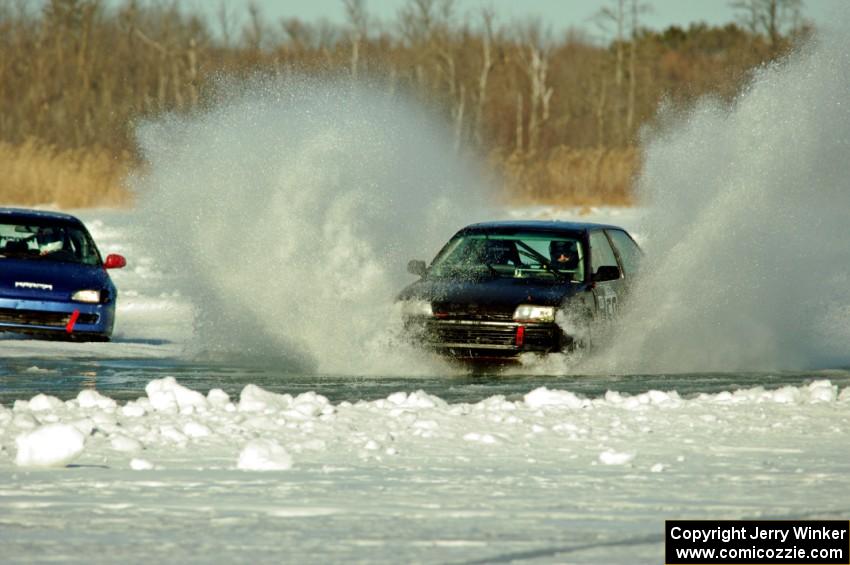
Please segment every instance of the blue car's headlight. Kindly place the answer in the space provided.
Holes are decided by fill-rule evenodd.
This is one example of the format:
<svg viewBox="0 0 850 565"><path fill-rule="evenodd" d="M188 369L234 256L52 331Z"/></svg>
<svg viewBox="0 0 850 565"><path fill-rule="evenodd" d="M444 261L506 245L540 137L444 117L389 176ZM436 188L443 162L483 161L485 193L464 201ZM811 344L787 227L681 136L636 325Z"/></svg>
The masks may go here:
<svg viewBox="0 0 850 565"><path fill-rule="evenodd" d="M86 290L80 290L72 294L71 299L75 301L89 303L101 303L101 290Z"/></svg>

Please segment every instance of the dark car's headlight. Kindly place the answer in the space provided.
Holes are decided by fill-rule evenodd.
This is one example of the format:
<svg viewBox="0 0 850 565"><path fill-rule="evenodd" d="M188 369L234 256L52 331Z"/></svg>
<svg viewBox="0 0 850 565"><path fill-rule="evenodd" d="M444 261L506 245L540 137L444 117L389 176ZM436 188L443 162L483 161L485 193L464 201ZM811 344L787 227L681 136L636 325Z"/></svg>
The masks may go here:
<svg viewBox="0 0 850 565"><path fill-rule="evenodd" d="M102 295L100 290L92 290L86 289L77 291L72 294L71 299L75 301L87 303L100 303L102 300Z"/></svg>
<svg viewBox="0 0 850 565"><path fill-rule="evenodd" d="M518 306L513 315L513 320L520 322L553 322L555 318L555 308L551 306L541 306L525 304Z"/></svg>

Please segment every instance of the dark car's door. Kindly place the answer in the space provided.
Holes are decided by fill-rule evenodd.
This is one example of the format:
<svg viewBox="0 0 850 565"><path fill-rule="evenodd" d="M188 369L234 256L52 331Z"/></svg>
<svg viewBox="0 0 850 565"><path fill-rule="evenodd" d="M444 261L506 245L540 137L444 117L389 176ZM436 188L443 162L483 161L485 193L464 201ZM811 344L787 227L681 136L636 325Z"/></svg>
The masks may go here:
<svg viewBox="0 0 850 565"><path fill-rule="evenodd" d="M616 229L606 229L605 231L608 236L618 260L623 274L624 289L627 293L634 284L640 265L643 256L643 252L630 236L624 230Z"/></svg>
<svg viewBox="0 0 850 565"><path fill-rule="evenodd" d="M625 290L622 269L612 248L609 240L603 230L591 231L589 239L591 251L591 271L593 279L593 292L596 305L596 311L599 316L609 318L615 317L619 309L621 300ZM600 276L606 271L611 272L612 267L621 273L619 277L611 280L600 280Z"/></svg>

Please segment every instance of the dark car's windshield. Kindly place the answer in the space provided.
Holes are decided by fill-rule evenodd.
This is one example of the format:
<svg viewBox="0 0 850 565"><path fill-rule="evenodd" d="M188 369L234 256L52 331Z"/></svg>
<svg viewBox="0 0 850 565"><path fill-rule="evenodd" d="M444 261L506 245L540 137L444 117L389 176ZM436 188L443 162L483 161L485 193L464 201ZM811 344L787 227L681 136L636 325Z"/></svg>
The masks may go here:
<svg viewBox="0 0 850 565"><path fill-rule="evenodd" d="M87 232L79 226L64 222L52 222L46 219L32 220L25 219L17 220L3 219L0 223L0 259L5 258L23 259L27 260L68 262L89 265L100 265L100 259L95 246Z"/></svg>
<svg viewBox="0 0 850 565"><path fill-rule="evenodd" d="M434 260L428 272L429 277L478 277L482 276L584 281L584 248L577 238L565 237L558 235L536 233L518 234L490 234L476 233L460 235L453 239Z"/></svg>

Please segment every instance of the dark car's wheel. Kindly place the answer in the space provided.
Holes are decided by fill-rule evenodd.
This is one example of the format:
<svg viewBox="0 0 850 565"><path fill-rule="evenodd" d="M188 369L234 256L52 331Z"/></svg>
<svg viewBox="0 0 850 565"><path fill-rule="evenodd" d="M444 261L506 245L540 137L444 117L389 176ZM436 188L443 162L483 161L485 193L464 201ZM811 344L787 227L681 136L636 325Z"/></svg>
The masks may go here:
<svg viewBox="0 0 850 565"><path fill-rule="evenodd" d="M593 349L594 337L593 327L594 323L593 313L589 310L583 310L582 312L573 314L573 322L574 334L568 337L569 341L563 349L569 353L576 353L580 352L583 354L589 353Z"/></svg>

